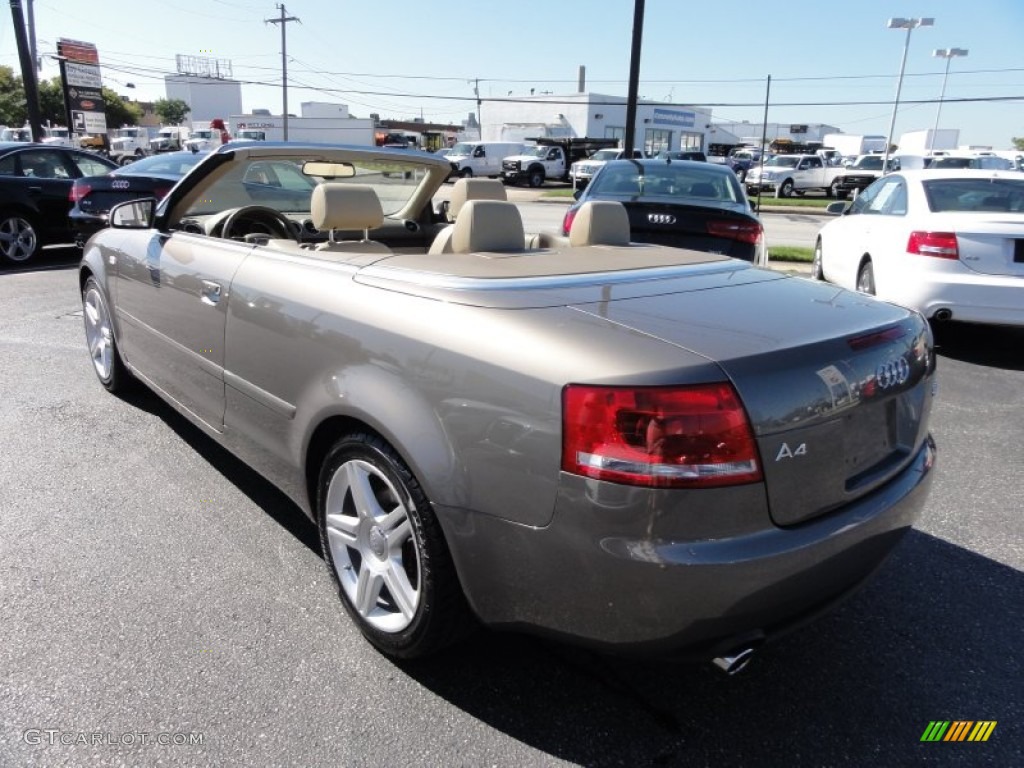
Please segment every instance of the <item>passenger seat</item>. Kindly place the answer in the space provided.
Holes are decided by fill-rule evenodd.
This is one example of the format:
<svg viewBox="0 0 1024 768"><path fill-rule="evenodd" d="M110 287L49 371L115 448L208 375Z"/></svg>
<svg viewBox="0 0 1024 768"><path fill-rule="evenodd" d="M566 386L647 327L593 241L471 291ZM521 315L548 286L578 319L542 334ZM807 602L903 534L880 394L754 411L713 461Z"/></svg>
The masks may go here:
<svg viewBox="0 0 1024 768"><path fill-rule="evenodd" d="M459 214L467 202L474 200L507 201L506 191L501 181L492 179L462 178L454 183L448 208L448 220L456 223ZM429 254L452 253L451 239L454 231L454 223L452 223L440 231L436 236L429 250Z"/></svg>
<svg viewBox="0 0 1024 768"><path fill-rule="evenodd" d="M569 234L569 245L573 247L594 245L625 246L630 244L631 231L628 214L624 205L616 201L588 201L581 206L574 217Z"/></svg>
<svg viewBox="0 0 1024 768"><path fill-rule="evenodd" d="M312 192L311 205L311 215L313 226L320 231L328 230L328 241L317 245L315 251L346 251L392 253L385 244L368 239L369 230L380 227L385 219L380 201L372 187L365 185L325 182L316 186ZM363 239L343 241L335 239L336 230L363 230Z"/></svg>

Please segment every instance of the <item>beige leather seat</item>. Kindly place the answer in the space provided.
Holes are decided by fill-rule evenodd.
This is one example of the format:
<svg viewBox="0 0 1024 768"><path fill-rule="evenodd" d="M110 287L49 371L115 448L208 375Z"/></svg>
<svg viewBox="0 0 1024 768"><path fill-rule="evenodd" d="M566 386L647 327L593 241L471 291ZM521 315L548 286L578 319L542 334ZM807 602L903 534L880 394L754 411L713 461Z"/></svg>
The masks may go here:
<svg viewBox="0 0 1024 768"><path fill-rule="evenodd" d="M325 182L316 186L313 191L311 201L311 217L313 225L318 231L329 231L329 242L318 244L315 250L391 253L390 249L383 244L368 239L368 230L382 226L384 219L383 210L378 197L371 187L364 185ZM335 230L363 230L363 239L356 241L335 240Z"/></svg>
<svg viewBox="0 0 1024 768"><path fill-rule="evenodd" d="M630 244L630 225L627 211L621 203L614 201L590 201L583 204L577 212L571 226L569 236L569 245L573 247L593 245L625 246Z"/></svg>
<svg viewBox="0 0 1024 768"><path fill-rule="evenodd" d="M455 222L460 212L468 201L475 200L507 201L506 191L501 181L494 179L463 178L456 181L453 187L447 213L449 221ZM451 241L454 225L450 224L437 234L429 250L431 254L452 252Z"/></svg>
<svg viewBox="0 0 1024 768"><path fill-rule="evenodd" d="M450 253L495 252L518 252L525 251L525 237L522 219L518 209L512 202L489 200L470 200L463 205L452 228Z"/></svg>

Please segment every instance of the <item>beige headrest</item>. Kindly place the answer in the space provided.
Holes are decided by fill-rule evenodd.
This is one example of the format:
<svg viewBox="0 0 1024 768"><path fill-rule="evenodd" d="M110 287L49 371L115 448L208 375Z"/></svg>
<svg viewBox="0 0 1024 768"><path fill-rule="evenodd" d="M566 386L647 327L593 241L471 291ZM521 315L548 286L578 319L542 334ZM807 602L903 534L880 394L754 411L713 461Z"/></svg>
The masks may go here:
<svg viewBox="0 0 1024 768"><path fill-rule="evenodd" d="M517 207L512 203L505 201L481 200L470 200L465 203L453 227L451 244L453 253L467 253L485 251L520 251L525 249L525 235L521 216Z"/></svg>
<svg viewBox="0 0 1024 768"><path fill-rule="evenodd" d="M508 199L503 183L496 179L470 178L461 178L454 183L449 204L448 213L449 220L454 221L465 203L470 200L495 200L504 201Z"/></svg>
<svg viewBox="0 0 1024 768"><path fill-rule="evenodd" d="M583 204L577 212L571 226L569 236L570 246L599 245L624 246L629 244L631 234L628 213L623 205L616 201L590 201Z"/></svg>
<svg viewBox="0 0 1024 768"><path fill-rule="evenodd" d="M311 215L313 226L320 231L333 230L365 230L380 227L383 222L383 211L380 201L373 189L369 186L344 183L327 183L318 184L313 191L311 201Z"/></svg>

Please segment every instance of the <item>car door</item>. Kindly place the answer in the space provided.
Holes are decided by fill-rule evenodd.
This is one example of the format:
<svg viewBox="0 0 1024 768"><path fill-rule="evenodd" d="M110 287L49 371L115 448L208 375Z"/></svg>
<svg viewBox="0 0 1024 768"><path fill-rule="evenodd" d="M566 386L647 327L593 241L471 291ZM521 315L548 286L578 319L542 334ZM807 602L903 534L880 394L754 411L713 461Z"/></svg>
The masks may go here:
<svg viewBox="0 0 1024 768"><path fill-rule="evenodd" d="M872 183L855 199L847 213L840 219L829 226L822 243L824 275L829 281L851 289L855 289L858 272L864 257L871 257L886 245L883 232L891 230L891 224L881 220L883 210L892 200L892 195L896 191L893 185L896 181L902 182L902 178L891 176Z"/></svg>
<svg viewBox="0 0 1024 768"><path fill-rule="evenodd" d="M128 234L147 241L126 245L121 254L117 274L117 304L125 355L130 363L174 400L213 430L222 431L224 415L224 339L227 299L232 277L254 246L247 243L185 232L163 233L145 230Z"/></svg>
<svg viewBox="0 0 1024 768"><path fill-rule="evenodd" d="M78 174L76 168L67 159L65 153L56 148L30 147L7 156L3 160L0 172L5 178L11 192L10 199L28 208L35 213L33 224L44 240L50 242L69 242L73 240L68 223L69 193L73 180Z"/></svg>

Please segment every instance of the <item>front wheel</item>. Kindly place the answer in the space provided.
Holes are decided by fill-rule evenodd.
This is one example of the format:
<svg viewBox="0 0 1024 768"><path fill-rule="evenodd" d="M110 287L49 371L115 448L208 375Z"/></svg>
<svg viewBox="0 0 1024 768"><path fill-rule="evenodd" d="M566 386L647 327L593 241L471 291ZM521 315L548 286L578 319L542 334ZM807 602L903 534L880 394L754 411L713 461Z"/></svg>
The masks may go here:
<svg viewBox="0 0 1024 768"><path fill-rule="evenodd" d="M871 295L875 295L876 290L872 261L865 261L858 273L856 288L859 292Z"/></svg>
<svg viewBox="0 0 1024 768"><path fill-rule="evenodd" d="M535 170L531 170L528 175L528 183L531 188L538 188L544 185L545 175L544 171L540 169Z"/></svg>
<svg viewBox="0 0 1024 768"><path fill-rule="evenodd" d="M419 484L392 448L379 436L355 433L342 439L331 449L321 469L317 493L318 521L324 554L345 608L365 637L384 654L400 658L422 657L455 642L470 625L469 612L441 528Z"/></svg>
<svg viewBox="0 0 1024 768"><path fill-rule="evenodd" d="M36 254L40 246L40 240L34 222L26 215L19 213L5 213L0 216L0 255L13 262L25 262Z"/></svg>
<svg viewBox="0 0 1024 768"><path fill-rule="evenodd" d="M830 185L826 192L826 196L832 198L837 198L841 199L845 198L845 194L842 193L840 189L840 183L838 179L835 179Z"/></svg>
<svg viewBox="0 0 1024 768"><path fill-rule="evenodd" d="M791 197L795 186L793 180L789 179L786 179L776 187L776 198L787 198Z"/></svg>
<svg viewBox="0 0 1024 768"><path fill-rule="evenodd" d="M83 314L88 348L97 377L104 388L113 393L123 392L130 384L130 374L125 367L119 353L113 332L110 311L97 281L92 277L88 277L82 291Z"/></svg>

